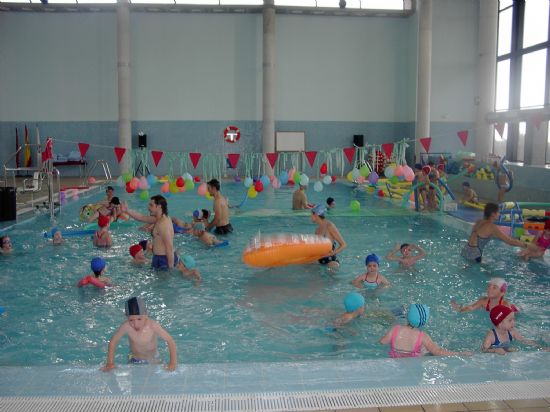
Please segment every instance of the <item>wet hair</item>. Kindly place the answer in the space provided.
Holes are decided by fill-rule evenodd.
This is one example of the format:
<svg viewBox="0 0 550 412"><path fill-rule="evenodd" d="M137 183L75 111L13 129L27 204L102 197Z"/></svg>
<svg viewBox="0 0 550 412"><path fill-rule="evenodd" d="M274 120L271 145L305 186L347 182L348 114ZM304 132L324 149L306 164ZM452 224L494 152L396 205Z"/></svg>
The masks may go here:
<svg viewBox="0 0 550 412"><path fill-rule="evenodd" d="M150 198L156 205L160 205L162 209L162 213L166 215L168 215L168 208L166 199L161 195L155 195Z"/></svg>
<svg viewBox="0 0 550 412"><path fill-rule="evenodd" d="M411 246L407 243L403 243L402 245L401 243L400 250L401 250L406 247Z"/></svg>
<svg viewBox="0 0 550 412"><path fill-rule="evenodd" d="M106 189L106 191L110 191L108 190L114 191L114 187L112 186L107 186Z"/></svg>
<svg viewBox="0 0 550 412"><path fill-rule="evenodd" d="M4 246L4 240L10 237L6 235L3 236L1 236L0 239L0 248L3 248Z"/></svg>
<svg viewBox="0 0 550 412"><path fill-rule="evenodd" d="M207 186L208 185L214 188L218 191L220 190L220 184L218 180L216 179L211 179L211 180L207 182Z"/></svg>
<svg viewBox="0 0 550 412"><path fill-rule="evenodd" d="M327 205L331 205L335 200L334 198L330 197L329 196L326 200Z"/></svg>
<svg viewBox="0 0 550 412"><path fill-rule="evenodd" d="M469 187L470 187L470 183L468 181L464 181L462 184L462 186Z"/></svg>
<svg viewBox="0 0 550 412"><path fill-rule="evenodd" d="M422 165L420 163L416 163L414 166L415 171L416 170L420 170L418 171L422 170Z"/></svg>
<svg viewBox="0 0 550 412"><path fill-rule="evenodd" d="M499 211L499 205L498 205L494 203L487 203L484 209L483 215L484 213L484 218L487 219L494 213Z"/></svg>
<svg viewBox="0 0 550 412"><path fill-rule="evenodd" d="M114 196L111 200L110 203L114 205L120 205L120 201L118 197Z"/></svg>
<svg viewBox="0 0 550 412"><path fill-rule="evenodd" d="M201 209L203 216L204 219L208 219L210 215L210 214L209 210L205 209Z"/></svg>
<svg viewBox="0 0 550 412"><path fill-rule="evenodd" d="M430 162L429 160L427 164L429 165L427 166L433 166L436 164L434 162L430 160Z"/></svg>

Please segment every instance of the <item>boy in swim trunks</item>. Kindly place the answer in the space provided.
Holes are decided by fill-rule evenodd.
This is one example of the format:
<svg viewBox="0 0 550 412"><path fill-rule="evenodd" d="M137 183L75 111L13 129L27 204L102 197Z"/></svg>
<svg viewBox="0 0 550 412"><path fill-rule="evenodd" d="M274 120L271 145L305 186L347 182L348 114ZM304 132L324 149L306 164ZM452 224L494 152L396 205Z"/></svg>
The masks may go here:
<svg viewBox="0 0 550 412"><path fill-rule="evenodd" d="M390 345L389 357L394 358L419 357L429 353L436 356L451 356L456 355L471 356L472 352L457 352L449 351L440 347L431 340L430 336L418 329L426 324L429 318L429 308L421 304L412 304L409 308L407 316L408 323L406 326L396 325L389 330L379 341L380 344Z"/></svg>
<svg viewBox="0 0 550 412"><path fill-rule="evenodd" d="M425 250L418 246L414 244L403 243L402 245L396 244L394 248L386 257L387 260L392 261L398 261L401 266L406 267L410 267L414 265L417 261L423 258L427 254ZM396 255L399 250L402 256ZM413 251L417 252L414 256L412 253Z"/></svg>
<svg viewBox="0 0 550 412"><path fill-rule="evenodd" d="M527 261L531 258L543 257L546 251L550 246L550 219L545 221L545 226L543 231L535 237L532 243L528 244L527 249L520 251L518 255L523 258L523 260Z"/></svg>
<svg viewBox="0 0 550 412"><path fill-rule="evenodd" d="M160 337L165 341L168 347L170 355L170 359L166 369L170 371L175 371L177 364L177 356L176 343L166 330L155 321L149 318L145 304L141 297L132 297L126 303L125 311L127 319L118 329L112 337L109 343L106 365L102 369L102 371L109 371L115 368L114 357L119 340L127 334L130 348L129 363L136 364L156 364L160 363L157 347L157 338Z"/></svg>
<svg viewBox="0 0 550 412"><path fill-rule="evenodd" d="M369 254L365 260L365 264L367 268L367 272L363 274L356 277L351 283L356 287L360 289L367 289L372 290L376 289L379 285L386 286L390 286L390 282L382 275L379 272L379 266L380 258L375 254Z"/></svg>
<svg viewBox="0 0 550 412"><path fill-rule="evenodd" d="M509 307L501 305L496 305L490 312L490 318L495 327L488 331L482 345L482 351L503 355L512 350L511 344L515 340L520 341L531 346L540 346L536 341L524 338L515 328L515 318L514 311ZM543 348L547 352L550 348Z"/></svg>
<svg viewBox="0 0 550 412"><path fill-rule="evenodd" d="M213 207L214 217L211 222L207 223L206 230L209 231L215 226L214 232L219 235L229 234L233 232L233 228L229 220L229 208L227 199L220 193L220 182L216 179L211 179L207 184L207 190L213 197Z"/></svg>
<svg viewBox="0 0 550 412"><path fill-rule="evenodd" d="M93 237L93 245L97 247L108 247L112 246L112 240L111 235L109 231L110 218L107 216L99 216L97 223L100 230L96 231Z"/></svg>
<svg viewBox="0 0 550 412"><path fill-rule="evenodd" d="M212 234L206 231L205 226L203 222L198 222L193 224L193 228L190 232L195 236L205 245L210 247L215 246L221 245L223 243L227 243L222 241L217 238Z"/></svg>
<svg viewBox="0 0 550 412"><path fill-rule="evenodd" d="M479 298L477 301L469 305L461 306L453 300L450 301L450 306L459 313L473 311L479 309L484 309L489 312L493 308L498 305L503 305L509 307L512 311L517 312L519 311L517 307L504 299L504 296L507 290L508 284L503 278L491 278L487 285L487 296Z"/></svg>

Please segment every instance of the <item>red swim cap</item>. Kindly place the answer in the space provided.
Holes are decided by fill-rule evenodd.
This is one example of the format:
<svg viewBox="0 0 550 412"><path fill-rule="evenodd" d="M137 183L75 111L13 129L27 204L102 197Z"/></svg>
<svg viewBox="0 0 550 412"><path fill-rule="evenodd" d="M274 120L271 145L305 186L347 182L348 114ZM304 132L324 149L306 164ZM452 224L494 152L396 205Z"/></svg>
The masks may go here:
<svg viewBox="0 0 550 412"><path fill-rule="evenodd" d="M502 305L496 305L490 312L490 318L492 322L495 326L498 326L506 317L510 315L510 313L514 313L512 309L506 306Z"/></svg>
<svg viewBox="0 0 550 412"><path fill-rule="evenodd" d="M137 254L138 253L144 249L138 244L134 244L136 245L132 245L129 249L129 252L132 257L135 257Z"/></svg>
<svg viewBox="0 0 550 412"><path fill-rule="evenodd" d="M102 215L98 217L98 226L100 227L104 227L110 224L110 218L107 216Z"/></svg>

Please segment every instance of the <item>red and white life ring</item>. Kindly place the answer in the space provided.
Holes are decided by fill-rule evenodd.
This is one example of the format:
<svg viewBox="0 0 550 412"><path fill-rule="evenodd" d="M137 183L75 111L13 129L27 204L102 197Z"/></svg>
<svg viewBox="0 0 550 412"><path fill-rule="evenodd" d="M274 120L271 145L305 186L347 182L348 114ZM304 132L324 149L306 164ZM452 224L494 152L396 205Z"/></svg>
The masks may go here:
<svg viewBox="0 0 550 412"><path fill-rule="evenodd" d="M240 130L237 126L228 126L224 131L224 138L226 142L230 143L234 143L239 140L241 135Z"/></svg>

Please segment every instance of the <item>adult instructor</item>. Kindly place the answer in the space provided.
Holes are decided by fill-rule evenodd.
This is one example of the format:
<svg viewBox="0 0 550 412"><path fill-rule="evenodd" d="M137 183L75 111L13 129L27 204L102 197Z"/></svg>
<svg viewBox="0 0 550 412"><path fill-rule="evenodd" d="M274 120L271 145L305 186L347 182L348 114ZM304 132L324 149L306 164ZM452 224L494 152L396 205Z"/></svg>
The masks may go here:
<svg viewBox="0 0 550 412"><path fill-rule="evenodd" d="M229 208L227 199L220 193L220 182L216 179L212 179L207 182L207 189L209 193L214 198L213 202L214 218L207 224L206 229L208 231L213 227L215 227L214 232L220 235L228 234L233 232L233 228L229 221Z"/></svg>
<svg viewBox="0 0 550 412"><path fill-rule="evenodd" d="M134 219L139 221L154 224L151 232L152 236L152 242L153 252L152 267L156 269L172 269L178 264L178 258L174 250L173 242L174 234L173 224L168 214L168 208L166 199L160 195L151 196L148 206L149 216L143 215L128 208L126 203L121 204L121 210L126 213Z"/></svg>

